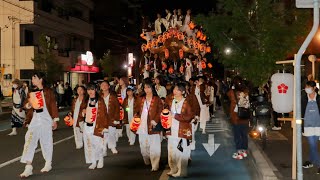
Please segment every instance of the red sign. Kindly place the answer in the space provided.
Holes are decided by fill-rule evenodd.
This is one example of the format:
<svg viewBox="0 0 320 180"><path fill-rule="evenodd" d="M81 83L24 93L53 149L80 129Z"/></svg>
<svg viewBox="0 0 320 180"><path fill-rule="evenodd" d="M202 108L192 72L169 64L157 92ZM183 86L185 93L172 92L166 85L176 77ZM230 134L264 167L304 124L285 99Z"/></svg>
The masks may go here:
<svg viewBox="0 0 320 180"><path fill-rule="evenodd" d="M71 72L87 73L98 73L99 71L99 67L94 66L82 65L76 65L75 67L70 69Z"/></svg>

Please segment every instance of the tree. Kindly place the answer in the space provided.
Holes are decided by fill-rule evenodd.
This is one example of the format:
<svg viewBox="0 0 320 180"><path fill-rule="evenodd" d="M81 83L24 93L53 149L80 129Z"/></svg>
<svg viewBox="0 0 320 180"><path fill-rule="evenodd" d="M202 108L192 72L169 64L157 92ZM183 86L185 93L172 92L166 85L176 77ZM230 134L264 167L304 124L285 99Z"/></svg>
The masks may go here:
<svg viewBox="0 0 320 180"><path fill-rule="evenodd" d="M59 79L61 73L63 68L61 64L57 62L56 56L52 52L56 44L47 36L43 34L39 36L38 44L39 50L38 52L32 60L33 61L35 66L35 70L42 72L46 75L48 82L51 83L58 79Z"/></svg>
<svg viewBox="0 0 320 180"><path fill-rule="evenodd" d="M100 66L102 67L104 75L110 77L111 77L113 73L119 71L120 66L121 67L120 63L121 65L120 57L111 53L111 50L108 49L106 53L105 52L103 56L100 60Z"/></svg>
<svg viewBox="0 0 320 180"><path fill-rule="evenodd" d="M220 58L225 66L235 68L241 75L249 80L256 85L261 85L266 82L271 75L277 68L275 61L283 60L297 51L301 44L297 41L306 35L308 30L310 17L310 11L295 8L295 1L287 0L282 2L275 0L220 0L218 6L217 12L212 12L209 16L199 15L195 18L196 23L202 25L215 47L219 49ZM231 48L225 53L226 48Z"/></svg>

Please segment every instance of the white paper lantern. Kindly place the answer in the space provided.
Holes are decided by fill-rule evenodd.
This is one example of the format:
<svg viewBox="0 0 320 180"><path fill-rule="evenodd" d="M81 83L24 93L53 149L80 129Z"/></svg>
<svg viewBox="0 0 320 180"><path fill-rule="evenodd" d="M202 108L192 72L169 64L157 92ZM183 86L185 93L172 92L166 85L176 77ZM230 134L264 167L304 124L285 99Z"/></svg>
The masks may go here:
<svg viewBox="0 0 320 180"><path fill-rule="evenodd" d="M273 108L275 112L280 113L288 113L293 111L293 98L294 88L294 75L289 73L275 73L271 78L272 85L271 86L271 99Z"/></svg>

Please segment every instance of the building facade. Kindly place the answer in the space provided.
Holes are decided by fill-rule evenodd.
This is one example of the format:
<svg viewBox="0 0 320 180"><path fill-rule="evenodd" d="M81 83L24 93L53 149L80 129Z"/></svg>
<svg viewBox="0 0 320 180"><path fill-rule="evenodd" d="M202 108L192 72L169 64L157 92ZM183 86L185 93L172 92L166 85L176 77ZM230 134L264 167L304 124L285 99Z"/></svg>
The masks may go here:
<svg viewBox="0 0 320 180"><path fill-rule="evenodd" d="M24 79L31 79L31 75L34 65L32 59L38 51L38 38L43 34L47 36L56 43L54 52L56 56L57 61L63 65L65 74L61 76L60 80L71 83L73 87L77 84L81 84L81 81L87 78L85 73L73 72L69 71L78 61L79 56L91 50L91 43L93 39L93 25L91 19L91 13L93 12L94 4L92 0L4 0L0 2L0 8L1 46L0 50L1 84L3 94L8 97L11 93L11 83L13 78Z"/></svg>

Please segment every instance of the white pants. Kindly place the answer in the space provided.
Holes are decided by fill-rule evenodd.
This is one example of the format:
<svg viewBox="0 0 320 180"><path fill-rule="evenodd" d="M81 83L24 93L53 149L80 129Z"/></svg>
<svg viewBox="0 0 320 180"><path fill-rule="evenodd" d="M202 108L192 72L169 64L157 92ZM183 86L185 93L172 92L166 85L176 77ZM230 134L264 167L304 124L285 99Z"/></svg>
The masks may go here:
<svg viewBox="0 0 320 180"><path fill-rule="evenodd" d="M126 124L125 126L126 128L126 132L128 139L128 140L130 144L134 144L135 143L136 135L136 134L132 132L130 128L130 124Z"/></svg>
<svg viewBox="0 0 320 180"><path fill-rule="evenodd" d="M121 138L123 135L123 127L120 128L122 129L116 129L116 142L118 142L120 136Z"/></svg>
<svg viewBox="0 0 320 180"><path fill-rule="evenodd" d="M25 141L24 148L21 160L22 163L32 162L34 157L35 151L38 145L38 141L40 141L41 150L44 158L46 162L52 162L53 146L52 127L50 126L43 125L35 128L29 128L25 136Z"/></svg>
<svg viewBox="0 0 320 180"><path fill-rule="evenodd" d="M170 173L173 174L180 176L187 176L187 174L188 160L190 156L190 150L191 152L190 146L187 145L187 141L185 138L181 138L169 136L168 141L168 162L170 169ZM182 153L177 147L179 143L180 140L182 140L182 144L181 146L183 149Z"/></svg>
<svg viewBox="0 0 320 180"><path fill-rule="evenodd" d="M74 135L76 147L82 147L83 145L83 133L81 132L79 127L73 127L74 133Z"/></svg>
<svg viewBox="0 0 320 180"><path fill-rule="evenodd" d="M85 160L87 164L92 163L97 163L95 162L103 158L103 138L96 136L89 132L88 133L84 132L83 135L84 142Z"/></svg>
<svg viewBox="0 0 320 180"><path fill-rule="evenodd" d="M200 128L203 130L205 130L206 126L206 122L208 121L210 117L209 112L209 107L206 106L206 105L202 105L204 106L201 106L200 115Z"/></svg>
<svg viewBox="0 0 320 180"><path fill-rule="evenodd" d="M108 137L109 133L104 133L103 142L103 150L104 156L107 156L107 150L108 142L107 144L108 140Z"/></svg>
<svg viewBox="0 0 320 180"><path fill-rule="evenodd" d="M151 160L152 169L154 170L158 170L159 169L159 165L161 153L161 144L160 135L158 134L149 135L147 134L139 134L139 140L141 152L142 155L145 163L147 165L149 165Z"/></svg>
<svg viewBox="0 0 320 180"><path fill-rule="evenodd" d="M109 126L108 132L107 141L106 140L109 149L111 149L116 148L117 136L117 131L116 127Z"/></svg>
<svg viewBox="0 0 320 180"><path fill-rule="evenodd" d="M195 150L195 143L196 143L195 139L196 125L194 123L190 123L192 124L192 139L191 146L191 150ZM191 157L191 152L190 155Z"/></svg>

